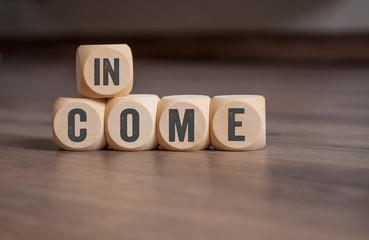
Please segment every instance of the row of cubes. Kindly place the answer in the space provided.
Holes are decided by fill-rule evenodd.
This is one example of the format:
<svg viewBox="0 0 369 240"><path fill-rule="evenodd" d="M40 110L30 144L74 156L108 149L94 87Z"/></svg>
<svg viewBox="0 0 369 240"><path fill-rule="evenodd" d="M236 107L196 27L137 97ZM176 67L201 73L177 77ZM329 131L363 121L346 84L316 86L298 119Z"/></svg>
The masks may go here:
<svg viewBox="0 0 369 240"><path fill-rule="evenodd" d="M210 97L202 95L179 95L167 96L160 99L158 96L150 94L132 94L127 96L111 98L107 100L78 97L59 97L55 103L53 110L53 129L54 141L62 150L96 150L108 147L114 150L134 151L156 149L160 146L163 150L186 151L193 151L207 149L212 145L216 150L254 150L263 148L266 144L265 119L265 100L263 96L257 95L229 95Z"/></svg>

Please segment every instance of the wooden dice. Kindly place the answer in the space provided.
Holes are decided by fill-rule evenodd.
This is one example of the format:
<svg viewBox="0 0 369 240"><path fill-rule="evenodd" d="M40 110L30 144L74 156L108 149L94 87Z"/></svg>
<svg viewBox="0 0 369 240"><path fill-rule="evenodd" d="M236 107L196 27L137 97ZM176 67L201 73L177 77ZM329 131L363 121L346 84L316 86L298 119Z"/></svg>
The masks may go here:
<svg viewBox="0 0 369 240"><path fill-rule="evenodd" d="M159 100L159 96L148 94L135 94L122 97L118 97L109 99L106 106L105 121L106 137L108 145L115 150L147 150L157 148L158 144L156 132L156 119L157 105Z"/></svg>
<svg viewBox="0 0 369 240"><path fill-rule="evenodd" d="M220 150L254 150L262 148L266 145L265 100L263 96L255 95L226 95L224 96L214 96L211 102L210 113L211 118L210 123L211 142L214 148Z"/></svg>
<svg viewBox="0 0 369 240"><path fill-rule="evenodd" d="M166 150L173 150L186 151L201 150L209 147L210 143L209 126L209 115L210 99L208 96L196 95L176 95L164 97L159 101L157 122L158 140L161 147Z"/></svg>
<svg viewBox="0 0 369 240"><path fill-rule="evenodd" d="M129 45L121 44L119 45L82 45L77 49L76 60L76 73L77 87L80 95L85 97L94 98L106 98L120 96L126 96L131 92L133 84L133 67L132 54Z"/></svg>
<svg viewBox="0 0 369 240"><path fill-rule="evenodd" d="M63 150L95 150L105 148L107 144L114 150L134 151L155 149L159 144L164 150L191 151L206 149L212 144L216 150L254 150L263 148L266 144L265 109L265 100L263 96L253 95L233 95L217 96L212 99L203 95L179 95L167 96L160 99L157 95L147 94L130 94L133 84L133 69L132 54L128 45L122 44L118 45L82 45L77 49L76 60L76 77L78 90L81 97L60 97L55 103L53 111L53 129L54 141Z"/></svg>
<svg viewBox="0 0 369 240"><path fill-rule="evenodd" d="M101 149L106 147L104 124L105 99L92 99L73 97L59 97L54 105L52 118L53 134L55 143L59 146L60 149L67 150L94 150Z"/></svg>

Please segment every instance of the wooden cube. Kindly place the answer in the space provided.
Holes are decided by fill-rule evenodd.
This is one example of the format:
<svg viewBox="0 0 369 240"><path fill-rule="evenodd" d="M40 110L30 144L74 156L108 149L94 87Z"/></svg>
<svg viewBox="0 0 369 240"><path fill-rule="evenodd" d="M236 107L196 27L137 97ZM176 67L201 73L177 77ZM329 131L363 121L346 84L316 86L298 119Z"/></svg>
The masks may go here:
<svg viewBox="0 0 369 240"><path fill-rule="evenodd" d="M215 149L222 150L254 150L262 148L266 146L265 106L265 99L263 96L255 95L225 95L212 97L210 111L210 123L211 143Z"/></svg>
<svg viewBox="0 0 369 240"><path fill-rule="evenodd" d="M54 142L62 149L67 150L95 150L105 148L106 144L104 128L104 115L106 99L92 99L73 97L59 97L54 104L52 120Z"/></svg>
<svg viewBox="0 0 369 240"><path fill-rule="evenodd" d="M172 96L168 96L164 97L159 101L157 122L158 140L161 147L166 150L174 150L185 151L200 150L208 148L210 144L209 123L209 115L210 99L208 96L198 95L176 95Z"/></svg>
<svg viewBox="0 0 369 240"><path fill-rule="evenodd" d="M126 96L131 92L133 84L133 64L131 51L128 45L122 44L118 45L82 45L77 49L76 58L76 76L78 91L81 96L92 98L107 98L119 96Z"/></svg>
<svg viewBox="0 0 369 240"><path fill-rule="evenodd" d="M135 94L122 97L110 98L106 106L105 119L105 126L107 143L113 150L147 150L157 148L158 144L156 132L156 121L157 105L159 100L159 96L148 94Z"/></svg>

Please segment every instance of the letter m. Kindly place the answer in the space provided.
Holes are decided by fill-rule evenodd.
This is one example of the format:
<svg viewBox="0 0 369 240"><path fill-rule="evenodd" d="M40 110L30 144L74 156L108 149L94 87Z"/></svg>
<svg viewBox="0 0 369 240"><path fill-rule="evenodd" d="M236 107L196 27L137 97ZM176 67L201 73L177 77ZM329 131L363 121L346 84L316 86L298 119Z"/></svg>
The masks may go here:
<svg viewBox="0 0 369 240"><path fill-rule="evenodd" d="M186 130L188 127L188 142L194 142L194 109L186 109L185 112L182 125L180 121L178 109L169 109L169 142L175 142L175 128L177 129L178 137L178 138L180 142L184 142L184 139L186 134Z"/></svg>

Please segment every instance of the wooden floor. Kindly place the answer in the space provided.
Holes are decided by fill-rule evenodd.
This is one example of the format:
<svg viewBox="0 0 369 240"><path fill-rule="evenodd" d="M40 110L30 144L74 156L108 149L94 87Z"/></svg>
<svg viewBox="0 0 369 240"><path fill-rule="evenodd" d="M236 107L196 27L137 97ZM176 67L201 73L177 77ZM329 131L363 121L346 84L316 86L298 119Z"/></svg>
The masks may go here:
<svg viewBox="0 0 369 240"><path fill-rule="evenodd" d="M0 65L0 239L79 239L158 239L162 240L185 239L361 239L369 239L369 67L351 66L259 65L246 63L136 60L134 93L155 93L161 96L175 94L197 93L212 96L219 94L263 94L267 101L267 146L264 150L245 152L228 152L209 150L197 152L169 152L163 151L127 152L109 151L75 152L59 151L52 141L51 122L52 106L57 97L76 95L74 58L63 60L50 57L44 60L4 60Z"/></svg>

